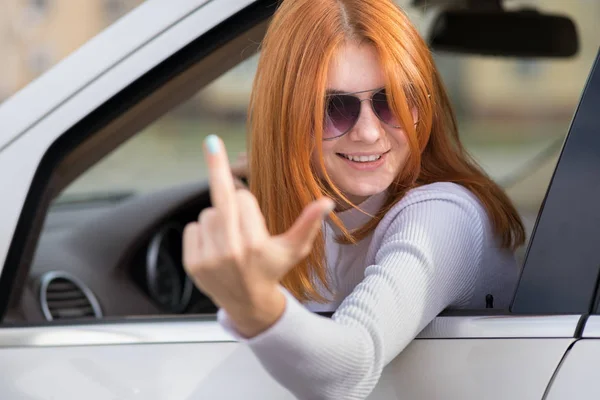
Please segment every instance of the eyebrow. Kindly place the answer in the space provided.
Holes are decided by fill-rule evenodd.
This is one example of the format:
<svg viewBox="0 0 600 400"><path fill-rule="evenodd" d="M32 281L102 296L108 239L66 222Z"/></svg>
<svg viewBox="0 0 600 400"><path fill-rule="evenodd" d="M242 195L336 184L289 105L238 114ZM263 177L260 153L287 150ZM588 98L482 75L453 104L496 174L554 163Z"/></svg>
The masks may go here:
<svg viewBox="0 0 600 400"><path fill-rule="evenodd" d="M337 95L349 95L362 93L375 91L380 90L385 88L385 86L381 86L383 87L377 87L377 88L359 91L352 92L348 92L337 89L326 89L326 96Z"/></svg>

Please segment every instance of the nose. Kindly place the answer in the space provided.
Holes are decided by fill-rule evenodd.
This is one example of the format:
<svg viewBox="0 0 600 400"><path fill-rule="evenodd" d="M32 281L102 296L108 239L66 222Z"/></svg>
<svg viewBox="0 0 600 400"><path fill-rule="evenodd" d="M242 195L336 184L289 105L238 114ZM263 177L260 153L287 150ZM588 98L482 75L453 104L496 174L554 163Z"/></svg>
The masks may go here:
<svg viewBox="0 0 600 400"><path fill-rule="evenodd" d="M349 133L349 138L354 141L370 144L377 142L381 138L384 133L380 120L375 114L370 103L370 99L361 99L361 109L359 114L359 118L352 130Z"/></svg>

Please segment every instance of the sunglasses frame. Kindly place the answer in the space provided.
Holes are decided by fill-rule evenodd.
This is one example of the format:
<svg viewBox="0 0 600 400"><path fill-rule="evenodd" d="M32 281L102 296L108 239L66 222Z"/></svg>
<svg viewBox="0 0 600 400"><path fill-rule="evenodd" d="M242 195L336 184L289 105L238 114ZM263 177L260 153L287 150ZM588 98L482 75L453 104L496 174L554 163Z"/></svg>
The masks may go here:
<svg viewBox="0 0 600 400"><path fill-rule="evenodd" d="M323 140L327 141L336 139L341 137L348 133L356 124L360 118L360 114L362 111L362 103L365 101L369 101L371 104L371 108L373 112L380 121L385 124L394 128L399 129L403 127L394 125L393 125L383 120L375 109L373 101L374 96L383 91L385 91L386 87L380 87L380 88L358 91L354 92L332 93L326 95L326 99L336 96L347 96L357 98L360 104L359 110L359 114L355 120L352 124L347 130L340 134L336 136L329 138L323 138ZM369 98L361 99L355 94L366 93L369 92L373 92ZM387 93L386 95L386 103L387 101ZM326 117L329 118L328 114ZM389 108L389 102L388 105Z"/></svg>

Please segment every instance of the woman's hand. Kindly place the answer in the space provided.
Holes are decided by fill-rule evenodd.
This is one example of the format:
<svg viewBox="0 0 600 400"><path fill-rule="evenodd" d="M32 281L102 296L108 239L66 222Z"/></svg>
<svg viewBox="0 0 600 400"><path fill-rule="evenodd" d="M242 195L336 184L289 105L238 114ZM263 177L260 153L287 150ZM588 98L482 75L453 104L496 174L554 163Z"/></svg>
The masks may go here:
<svg viewBox="0 0 600 400"><path fill-rule="evenodd" d="M187 225L184 232L183 261L186 271L200 289L218 306L224 309L240 334L250 338L267 329L279 319L285 309L285 299L278 286L281 279L290 269L309 254L314 240L321 227L322 219L333 209L334 204L330 199L322 198L308 205L290 229L281 235L271 236L266 227L263 215L254 196L245 189L235 190L232 174L222 141L212 134L205 141L206 158L208 163L212 206L203 210L197 221Z"/></svg>

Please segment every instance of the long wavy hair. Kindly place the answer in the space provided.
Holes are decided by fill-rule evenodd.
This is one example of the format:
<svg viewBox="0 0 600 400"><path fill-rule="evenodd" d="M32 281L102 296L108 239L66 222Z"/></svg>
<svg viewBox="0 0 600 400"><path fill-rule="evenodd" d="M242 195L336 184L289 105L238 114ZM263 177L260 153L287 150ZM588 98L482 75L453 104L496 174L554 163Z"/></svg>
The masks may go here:
<svg viewBox="0 0 600 400"><path fill-rule="evenodd" d="M373 231L382 218L410 189L430 183L444 181L457 183L471 190L485 206L495 233L502 247L514 249L525 242L524 228L516 210L504 191L488 177L469 156L460 142L455 116L428 47L404 12L390 0L282 0L273 18L263 42L248 113L250 189L257 198L271 234L280 234L289 228L308 204L321 196L344 197L327 175L322 160L320 165L311 165L311 155L315 152L322 158L322 139L327 75L329 62L339 48L350 41L372 44L377 50L386 78L386 90L392 109L404 125L410 149L406 164L388 191L389 195L383 207L361 229L348 232L334 215L333 220L343 233L340 242L355 243ZM310 255L283 278L282 285L300 300L327 301L317 288L319 283L331 292L327 279L324 239L320 233ZM415 106L418 112L420 122L414 127L411 110Z"/></svg>

